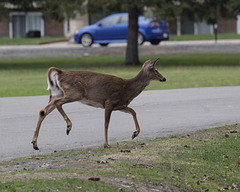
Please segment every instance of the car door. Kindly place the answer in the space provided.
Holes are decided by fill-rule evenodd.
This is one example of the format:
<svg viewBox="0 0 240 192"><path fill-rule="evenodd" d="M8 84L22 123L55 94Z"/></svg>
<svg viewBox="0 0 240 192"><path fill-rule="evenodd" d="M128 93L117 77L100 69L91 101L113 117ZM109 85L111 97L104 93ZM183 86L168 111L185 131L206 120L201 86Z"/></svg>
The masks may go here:
<svg viewBox="0 0 240 192"><path fill-rule="evenodd" d="M114 15L109 17L108 17L98 24L98 26L95 32L95 40L113 40L118 38L118 31L116 25L118 24L119 20L119 15Z"/></svg>
<svg viewBox="0 0 240 192"><path fill-rule="evenodd" d="M119 22L117 26L117 32L118 30L117 34L118 32L118 38L121 40L127 40L128 26L128 15L123 15L121 16L120 17Z"/></svg>

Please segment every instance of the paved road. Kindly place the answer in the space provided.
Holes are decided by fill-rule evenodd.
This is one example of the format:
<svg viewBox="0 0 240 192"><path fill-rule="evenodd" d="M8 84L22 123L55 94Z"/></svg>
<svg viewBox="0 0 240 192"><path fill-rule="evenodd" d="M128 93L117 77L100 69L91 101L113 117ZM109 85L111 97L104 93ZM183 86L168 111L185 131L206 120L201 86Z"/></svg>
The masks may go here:
<svg viewBox="0 0 240 192"><path fill-rule="evenodd" d="M72 56L76 57L89 56L124 56L126 49L126 43L116 44L111 44L107 47L100 47L99 45L95 45L90 48L85 48L80 45L76 44L70 44L66 42L64 43L58 43L43 45L19 46L0 46L0 58L24 58L47 57L67 57ZM153 46L146 42L145 41L144 45L139 47L139 55L151 55L191 53L240 53L240 40L220 40L216 43L213 41L206 41L166 41L162 42L157 46Z"/></svg>
<svg viewBox="0 0 240 192"><path fill-rule="evenodd" d="M45 106L48 100L48 96L37 96L35 97L22 97L0 98L0 126L1 130L0 139L0 161L7 160L18 157L50 153L55 151L103 145L104 137L103 119L104 115L103 110L83 105L80 103L73 103L65 105L64 108L72 121L73 128L69 136L66 135L66 124L57 110L53 111L44 121L40 132L38 143L41 151L36 151L32 149L31 141L38 117L38 113L41 108ZM136 110L142 132L136 140L148 138L160 137L175 134L190 132L200 129L236 123L240 123L240 86L234 87L200 88L150 91L146 91L140 94L130 105ZM109 130L109 143L114 144L123 140L131 140L132 133L135 129L132 117L128 114L117 112L113 112Z"/></svg>

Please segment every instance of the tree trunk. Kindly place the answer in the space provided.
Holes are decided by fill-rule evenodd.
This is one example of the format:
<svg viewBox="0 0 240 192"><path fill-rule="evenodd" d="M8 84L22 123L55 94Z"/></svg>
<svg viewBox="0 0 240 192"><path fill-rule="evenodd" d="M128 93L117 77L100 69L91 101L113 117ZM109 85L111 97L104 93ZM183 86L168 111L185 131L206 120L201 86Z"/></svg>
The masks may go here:
<svg viewBox="0 0 240 192"><path fill-rule="evenodd" d="M138 45L137 41L138 33L138 21L139 11L137 6L136 6L129 8L128 14L129 12L128 27L128 40L127 44L126 57L124 65L140 65L139 57L138 52Z"/></svg>

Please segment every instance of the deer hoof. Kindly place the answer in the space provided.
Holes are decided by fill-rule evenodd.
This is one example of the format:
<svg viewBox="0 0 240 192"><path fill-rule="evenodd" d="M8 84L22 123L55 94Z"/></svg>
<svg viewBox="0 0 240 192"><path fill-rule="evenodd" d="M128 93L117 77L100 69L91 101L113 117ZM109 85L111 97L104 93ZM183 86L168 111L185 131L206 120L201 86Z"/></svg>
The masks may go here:
<svg viewBox="0 0 240 192"><path fill-rule="evenodd" d="M69 125L67 125L66 135L67 134L68 136L71 130L71 126Z"/></svg>
<svg viewBox="0 0 240 192"><path fill-rule="evenodd" d="M68 134L69 136L70 130L67 129L66 132L67 136Z"/></svg>
<svg viewBox="0 0 240 192"><path fill-rule="evenodd" d="M37 145L36 141L32 141L34 151L35 150L39 150L38 146Z"/></svg>
<svg viewBox="0 0 240 192"><path fill-rule="evenodd" d="M132 139L133 139L137 136L138 136L139 133L136 131L134 133L133 131Z"/></svg>

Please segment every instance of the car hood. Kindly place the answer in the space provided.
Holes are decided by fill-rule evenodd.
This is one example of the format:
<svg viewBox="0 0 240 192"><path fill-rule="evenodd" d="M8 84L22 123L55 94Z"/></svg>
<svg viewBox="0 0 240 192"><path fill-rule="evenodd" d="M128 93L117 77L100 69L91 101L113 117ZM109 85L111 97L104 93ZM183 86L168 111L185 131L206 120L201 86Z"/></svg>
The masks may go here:
<svg viewBox="0 0 240 192"><path fill-rule="evenodd" d="M86 26L79 29L77 30L80 32L90 31L96 28L96 24L91 24L93 25Z"/></svg>

